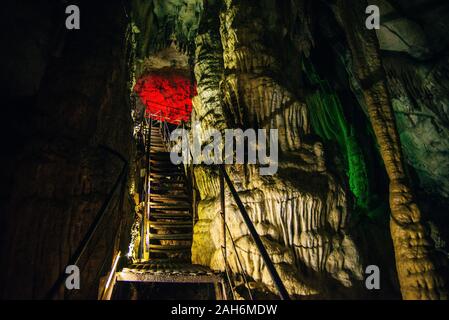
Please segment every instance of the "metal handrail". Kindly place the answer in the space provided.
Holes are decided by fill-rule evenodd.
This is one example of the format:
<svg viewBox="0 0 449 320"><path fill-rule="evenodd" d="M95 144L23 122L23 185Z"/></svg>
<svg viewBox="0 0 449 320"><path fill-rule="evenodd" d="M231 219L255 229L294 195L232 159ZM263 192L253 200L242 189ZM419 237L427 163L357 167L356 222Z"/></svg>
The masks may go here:
<svg viewBox="0 0 449 320"><path fill-rule="evenodd" d="M237 261L239 266L239 271L241 272L243 279L244 282L248 292L249 298L252 300L254 300L247 278L247 275L243 267L239 254L238 254L236 245L229 228L228 224L225 221L225 225L230 238L231 242L233 246L234 251L236 254Z"/></svg>
<svg viewBox="0 0 449 320"><path fill-rule="evenodd" d="M121 159L124 163L121 171L105 201L95 217L84 237L79 244L77 248L74 253L69 260L67 265L77 265L87 248L97 231L103 219L108 211L109 206L118 188L121 184L126 182L126 178L128 165L128 162L122 155L106 146L99 146L102 148L115 155ZM53 285L45 296L45 299L51 299L55 296L57 292L61 287L63 283L66 278L65 267L60 273L58 277Z"/></svg>
<svg viewBox="0 0 449 320"><path fill-rule="evenodd" d="M225 170L223 165L218 165L224 180L230 189L233 197L236 202L241 213L244 221L247 226L259 252L261 254L262 258L268 269L270 275L277 289L282 300L289 300L290 298L286 289L275 268L273 263L266 250L241 200ZM240 260L237 250L228 226L225 220L224 211L224 184L220 183L220 193L222 205L224 244L222 250L222 254L224 255L225 267L227 270L226 251L226 235L228 232L233 243L233 248L238 259L238 261L242 270L242 274L249 293L250 298L253 298L242 266ZM161 131L163 135L163 139L167 145L168 149L171 146L168 138L169 134L169 130L165 121L163 127L161 124ZM189 156L191 161L194 158L189 147ZM178 127L184 124L182 123Z"/></svg>
<svg viewBox="0 0 449 320"><path fill-rule="evenodd" d="M268 269L270 275L278 291L279 295L282 300L289 300L290 298L286 289L273 263L254 226L246 210L224 167L224 165L219 165L219 169L230 190L233 197L238 207L244 221L247 226L259 252L264 262Z"/></svg>

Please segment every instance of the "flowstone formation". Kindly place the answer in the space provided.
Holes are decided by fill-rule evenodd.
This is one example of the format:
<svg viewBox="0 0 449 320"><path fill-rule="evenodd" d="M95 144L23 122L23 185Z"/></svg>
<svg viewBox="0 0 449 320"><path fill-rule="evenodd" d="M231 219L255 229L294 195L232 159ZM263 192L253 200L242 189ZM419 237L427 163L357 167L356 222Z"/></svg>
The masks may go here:
<svg viewBox="0 0 449 320"><path fill-rule="evenodd" d="M269 10L260 8L258 3L243 1L226 1L226 7L222 8L218 19L217 8L205 8L203 21L204 33L200 24L196 53L196 76L198 88L198 95L193 102L194 111L192 121L200 121L203 130L213 127L220 130L227 128L258 128L279 130L279 170L274 176L260 176L258 168L252 165L231 166L227 170L251 218L289 293L294 296L325 294L324 290L333 281L337 286L350 287L362 278L362 268L358 251L347 230L348 217L347 196L341 184L327 169L322 144L310 135L308 108L300 94L300 85L294 81L286 82L284 76L290 68L299 72L300 50L306 47L291 39L301 39L303 44L307 36L306 28L301 29L305 34L284 34L282 39L277 38L287 26L282 23L282 10L274 6ZM195 183L200 195L198 206L198 221L195 226L192 253L193 262L224 270L224 261L221 247L223 243L222 219L220 209L218 172L211 166L195 166ZM233 199L230 194L226 194L226 222L231 234L227 234L228 252L227 259L234 273L241 274L240 263L256 288L265 285L269 291L276 293L274 285ZM232 238L235 243L236 251L232 249ZM285 59L285 54L297 59ZM281 61L294 61L287 65Z"/></svg>
<svg viewBox="0 0 449 320"><path fill-rule="evenodd" d="M390 230L395 252L396 266L403 299L447 299L446 280L443 275L442 270L447 263L446 259L437 254L428 231L424 223L422 212L417 203L416 198L412 191L411 183L407 174L391 101L379 48L378 40L373 33L363 27L363 22L357 14L363 7L364 3L354 4L346 0L338 0L337 5L337 11L342 23L353 58L355 74L361 85L368 112L390 182L389 189L391 215L390 224Z"/></svg>

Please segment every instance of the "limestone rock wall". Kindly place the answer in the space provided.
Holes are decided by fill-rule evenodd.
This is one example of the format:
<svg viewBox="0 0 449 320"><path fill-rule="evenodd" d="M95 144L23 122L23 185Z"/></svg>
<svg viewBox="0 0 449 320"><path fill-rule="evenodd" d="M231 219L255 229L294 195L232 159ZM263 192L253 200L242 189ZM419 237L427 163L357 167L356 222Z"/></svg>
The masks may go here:
<svg viewBox="0 0 449 320"><path fill-rule="evenodd" d="M24 34L29 43L36 43L46 62L43 66L43 72L30 74L14 66L22 64L23 57L11 54L21 42L17 41L6 52L11 69L16 71L11 74L13 90L4 95L10 109L22 116L7 124L9 118L1 118L9 130L8 135L17 144L4 158L15 165L10 173L12 183L8 187L9 194L2 209L0 297L11 299L42 299L65 268L109 194L124 164L119 155L129 162L133 150L128 86L128 66L127 20L121 3L112 4L101 1L89 4L83 2L81 30L69 31L64 28L64 7L43 6L41 15L34 17L33 11L41 12L31 4L8 4L7 9L13 21L8 29L11 37L19 36L22 31L14 19L25 19L32 16L36 24L25 24L25 28L40 30ZM65 298L97 299L99 277L106 275L118 250L125 252L129 243L128 234L133 213L126 183L113 198L104 222L100 227L103 232L97 235L79 263L82 288ZM26 92L20 80L24 75L39 84ZM33 58L34 52L25 51L27 64L40 63ZM63 298L63 292L59 289L56 297ZM51 24L52 28L45 30L46 24ZM23 98L28 103L20 104Z"/></svg>
<svg viewBox="0 0 449 320"><path fill-rule="evenodd" d="M225 118L227 128L262 128L279 130L280 168L275 176L260 176L258 168L251 165L232 166L228 171L250 216L258 231L290 294L297 296L323 294L324 282L333 279L341 287L351 287L362 278L362 263L357 249L347 230L348 215L346 194L340 183L326 169L322 144L309 136L310 131L306 104L302 101L294 82L281 81L283 70L287 67L281 58L282 49L294 50L284 38L278 39L279 51L268 45L267 39L274 38L277 30L270 29L267 19L276 19L277 11L271 16L261 15L257 4L244 1L226 1L226 6L220 14L220 32L223 51L223 66L219 90L216 81L205 84L200 81L209 76L207 67L196 68L199 96L194 100L195 120L200 120L203 127L215 126L218 119ZM192 253L193 262L208 265L216 269L224 269L221 247L223 240L219 200L219 184L217 172L210 166L198 166L194 168L196 184L202 200L198 203L198 221L195 226ZM237 249L243 268L253 281L265 283L271 292L276 292L267 270L253 242L231 195L226 194L226 220ZM228 234L228 259L233 272L240 273L239 263ZM218 63L218 56L201 56L201 65ZM200 116L213 107L218 115L211 120ZM223 96L223 104L214 104L206 97ZM201 50L201 46L197 50L197 58L199 62Z"/></svg>

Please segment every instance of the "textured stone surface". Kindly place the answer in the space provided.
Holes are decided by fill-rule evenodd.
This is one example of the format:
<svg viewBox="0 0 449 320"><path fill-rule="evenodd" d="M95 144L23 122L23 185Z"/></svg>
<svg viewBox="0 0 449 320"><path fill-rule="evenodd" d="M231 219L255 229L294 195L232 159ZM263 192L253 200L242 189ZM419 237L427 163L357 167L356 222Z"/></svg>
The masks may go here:
<svg viewBox="0 0 449 320"><path fill-rule="evenodd" d="M419 24L399 14L389 2L385 0L379 0L371 2L379 7L381 15L380 19L381 23L381 28L377 32L380 48L387 51L404 52L415 58L421 59L429 57L432 48L430 46L425 33Z"/></svg>
<svg viewBox="0 0 449 320"><path fill-rule="evenodd" d="M355 244L345 230L348 219L345 192L326 170L322 145L317 141L304 141L310 131L307 116L307 106L273 76L285 69L278 52L267 46L266 40L273 32L256 13L257 6L249 7L242 1L228 1L226 9L221 13L220 28L224 67L227 72L220 85L224 103L215 105L223 107L224 113L220 118L220 108L213 109L219 115L210 120L206 117L200 118L204 127L223 123L221 117L225 118L226 126L247 128L255 125L261 128L278 128L282 153L279 172L274 177L261 177L254 166L235 166L229 173L249 214L289 292L294 296L318 294L324 285L320 280L325 275L335 279L340 286L349 287L362 278L361 264ZM211 167L195 167L195 174L197 186L201 197L198 207L198 222L195 226L192 253L193 262L208 265L215 269L224 269L221 247L223 240L218 194L219 186L217 174ZM255 281L267 285L272 292L276 292L265 265L251 238L232 197L228 194L226 200L226 219L244 270ZM194 101L195 114L202 114L212 107L207 97L213 97L217 89L216 82L209 81L204 87L200 80L208 76L207 59L201 59L202 68L197 68L198 90L200 99ZM228 260L235 274L241 271L228 234ZM208 56L212 63L219 63L218 57ZM249 14L254 19L247 19Z"/></svg>
<svg viewBox="0 0 449 320"><path fill-rule="evenodd" d="M35 103L26 106L33 117L23 117L21 126L12 128L26 136L17 151L8 155L15 164L9 198L2 215L1 268L0 285L2 297L26 299L43 298L66 266L106 199L124 164L118 156L101 147L106 146L121 154L128 160L131 149L131 130L127 88L126 39L127 22L121 5L109 5L104 9L101 3L103 15L97 15L97 3L84 8L83 29L76 33L63 34L64 42L58 57L51 57L39 87L35 92ZM113 257L118 250L126 248L127 226L131 213L125 185L112 200L101 235L97 234L78 265L81 273L81 290L70 297L96 298L100 276L105 276L112 263ZM12 102L19 99L25 85L12 92ZM20 57L11 56L9 61L13 66L21 63ZM30 42L43 40L39 34L30 33ZM43 22L52 21L51 10L41 17ZM20 10L13 10L14 14L23 14ZM21 72L19 68L15 76L20 77ZM62 297L60 290L57 296Z"/></svg>
<svg viewBox="0 0 449 320"><path fill-rule="evenodd" d="M360 82L368 113L374 131L390 182L390 206L391 212L390 229L393 242L396 260L396 266L403 299L447 299L446 279L442 270L446 262L437 253L424 223L421 211L417 204L416 199L411 189L410 181L405 170L404 161L389 92L376 37L373 33L367 30L357 13L363 8L363 4L354 5L346 0L339 0L337 4L338 10L351 50L356 78Z"/></svg>

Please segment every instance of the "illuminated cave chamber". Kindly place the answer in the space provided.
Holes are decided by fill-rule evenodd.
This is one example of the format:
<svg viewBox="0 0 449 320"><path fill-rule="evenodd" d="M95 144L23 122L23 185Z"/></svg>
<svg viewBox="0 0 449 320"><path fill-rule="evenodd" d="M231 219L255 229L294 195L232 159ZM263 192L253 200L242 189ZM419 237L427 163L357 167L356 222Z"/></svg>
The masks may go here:
<svg viewBox="0 0 449 320"><path fill-rule="evenodd" d="M196 93L194 81L190 78L184 72L170 69L166 70L162 70L154 71L150 74L142 77L138 80L134 88L141 101L145 105L144 116L159 121L165 121L172 124L176 124L189 121L192 108L192 98Z"/></svg>
<svg viewBox="0 0 449 320"><path fill-rule="evenodd" d="M39 4L8 3L1 20L14 27L6 36L12 46L5 49L3 80L5 111L2 137L18 137L5 141L2 168L0 286L1 298L110 299L279 298L281 290L259 245L264 247L290 299L398 299L434 299L447 297L449 177L449 134L448 5L429 1L375 0L381 9L381 30L366 30L362 1L314 1L182 0L160 1L135 0L116 3L97 1L82 6L82 29L72 32L61 29L59 11L47 1ZM279 169L274 176L260 176L258 165L227 165L223 190L218 166L171 164L167 135L178 127L189 129L194 122L200 123L199 140L207 145L206 129L279 129ZM64 290L61 275L74 258L81 271L81 290ZM372 264L381 269L380 290L367 290L365 269ZM255 241L241 211L245 211L261 242ZM222 193L226 219L223 226ZM31 21L16 28L16 21Z"/></svg>

